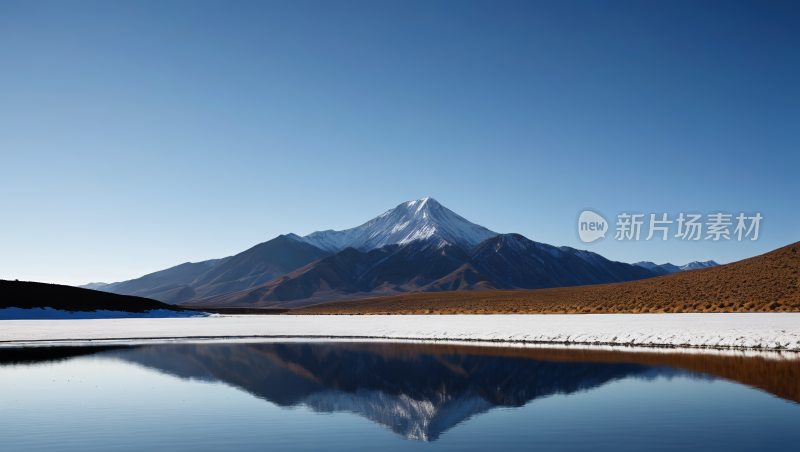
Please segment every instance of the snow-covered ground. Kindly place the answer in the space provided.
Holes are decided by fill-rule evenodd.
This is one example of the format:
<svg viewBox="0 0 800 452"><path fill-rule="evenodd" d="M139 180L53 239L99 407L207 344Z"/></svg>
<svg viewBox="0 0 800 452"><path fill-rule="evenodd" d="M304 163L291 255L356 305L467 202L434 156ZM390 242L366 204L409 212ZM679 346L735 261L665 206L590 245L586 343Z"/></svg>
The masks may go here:
<svg viewBox="0 0 800 452"><path fill-rule="evenodd" d="M407 339L426 340L467 340L478 341L661 346L780 349L800 351L800 313L743 313L739 314L610 314L588 315L477 315L443 316L226 316L215 315L199 318L104 319L80 320L0 320L0 342L13 342L69 340L187 338L275 337Z"/></svg>
<svg viewBox="0 0 800 452"><path fill-rule="evenodd" d="M0 309L0 320L30 320L53 319L100 319L123 318L169 318L204 317L208 314L188 311L178 312L167 310L153 310L142 313L133 313L121 311L116 311L100 310L93 312L76 312L57 310L49 307L45 308L38 308L24 309L13 307L9 308Z"/></svg>

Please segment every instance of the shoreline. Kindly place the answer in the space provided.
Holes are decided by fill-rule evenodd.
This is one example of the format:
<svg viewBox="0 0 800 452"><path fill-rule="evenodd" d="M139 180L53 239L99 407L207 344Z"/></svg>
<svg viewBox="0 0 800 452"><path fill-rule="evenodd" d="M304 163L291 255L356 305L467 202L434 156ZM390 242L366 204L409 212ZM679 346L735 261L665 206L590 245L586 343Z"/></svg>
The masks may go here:
<svg viewBox="0 0 800 452"><path fill-rule="evenodd" d="M589 342L559 342L507 340L464 339L437 338L427 339L395 337L362 336L256 335L252 336L184 336L99 338L87 339L48 339L21 341L0 341L0 348L13 347L27 347L71 345L106 345L118 343L129 345L146 345L180 343L234 343L311 342L406 343L499 347L548 347L564 349L585 350L661 352L736 352L740 353L755 352L754 356L761 356L765 354L778 354L800 358L800 349L743 347L731 346L709 346L613 343Z"/></svg>
<svg viewBox="0 0 800 452"><path fill-rule="evenodd" d="M625 347L664 348L800 351L800 313L756 314L741 313L737 315L715 314L626 314L572 315L502 315L360 316L290 316L234 316L216 315L194 318L85 319L73 320L0 320L0 345L31 343L78 341L95 342L110 341L246 339L320 339L343 340L396 340L455 341L461 343L521 344L582 345Z"/></svg>

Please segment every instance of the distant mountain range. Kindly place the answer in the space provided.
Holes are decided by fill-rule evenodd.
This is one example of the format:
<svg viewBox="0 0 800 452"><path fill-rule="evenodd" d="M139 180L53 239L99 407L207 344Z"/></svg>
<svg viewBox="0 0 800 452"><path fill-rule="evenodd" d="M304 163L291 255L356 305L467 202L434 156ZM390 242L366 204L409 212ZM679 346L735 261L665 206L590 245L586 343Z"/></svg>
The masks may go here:
<svg viewBox="0 0 800 452"><path fill-rule="evenodd" d="M719 264L712 260L703 262L695 261L683 266L676 266L670 263L658 265L652 262L644 261L637 262L633 264L648 269L661 275L665 275L683 271L719 266Z"/></svg>
<svg viewBox="0 0 800 452"><path fill-rule="evenodd" d="M679 268L670 264L657 265L650 262L631 264L611 261L592 252L534 242L519 234L499 234L470 222L429 197L404 203L357 227L342 231L318 231L303 237L293 234L282 235L230 257L195 263L186 263L132 280L109 284L93 283L82 287L113 293L145 297L172 304L219 306L299 307L327 301L435 291L513 289L531 289L622 282L659 276L678 271L717 265L712 261L691 263Z"/></svg>

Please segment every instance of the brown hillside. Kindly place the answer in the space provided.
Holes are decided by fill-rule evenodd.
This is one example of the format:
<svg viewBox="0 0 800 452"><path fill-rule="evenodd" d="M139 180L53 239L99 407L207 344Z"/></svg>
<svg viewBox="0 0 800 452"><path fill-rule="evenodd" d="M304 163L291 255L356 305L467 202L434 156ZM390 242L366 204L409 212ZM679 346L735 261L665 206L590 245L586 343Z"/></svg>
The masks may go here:
<svg viewBox="0 0 800 452"><path fill-rule="evenodd" d="M294 310L291 314L430 314L559 313L733 312L773 312L800 311L800 294L797 289L800 278L800 241L762 255L722 266L681 272L659 277L623 283L530 290L417 293L386 297L329 302Z"/></svg>

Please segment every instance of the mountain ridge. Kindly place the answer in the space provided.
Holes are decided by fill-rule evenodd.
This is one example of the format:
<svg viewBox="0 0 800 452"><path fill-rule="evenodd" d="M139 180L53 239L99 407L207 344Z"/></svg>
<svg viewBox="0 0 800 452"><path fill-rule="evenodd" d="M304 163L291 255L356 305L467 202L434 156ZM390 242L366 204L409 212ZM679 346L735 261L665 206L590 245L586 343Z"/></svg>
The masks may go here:
<svg viewBox="0 0 800 452"><path fill-rule="evenodd" d="M209 298L199 298L180 303L189 306L248 306L286 308L296 308L328 301L398 295L409 293L458 290L535 289L579 285L624 282L659 276L649 270L628 264L608 260L597 254L568 247L557 247L532 241L519 234L502 234L485 239L467 254L460 246L446 244L437 246L427 241L412 242L405 245L388 245L365 253L351 247L260 286L243 291Z"/></svg>
<svg viewBox="0 0 800 452"><path fill-rule="evenodd" d="M640 261L632 264L655 272L661 275L672 274L681 271L685 271L718 266L721 265L712 260L707 261L694 261L682 266L678 266L668 263L658 265L652 262L646 261Z"/></svg>
<svg viewBox="0 0 800 452"><path fill-rule="evenodd" d="M261 243L233 256L194 263L185 263L135 279L98 287L97 290L113 293L146 297L167 303L175 304L202 297L207 297L244 290L265 283L329 255L326 251L294 239L286 235L281 235L273 239Z"/></svg>

